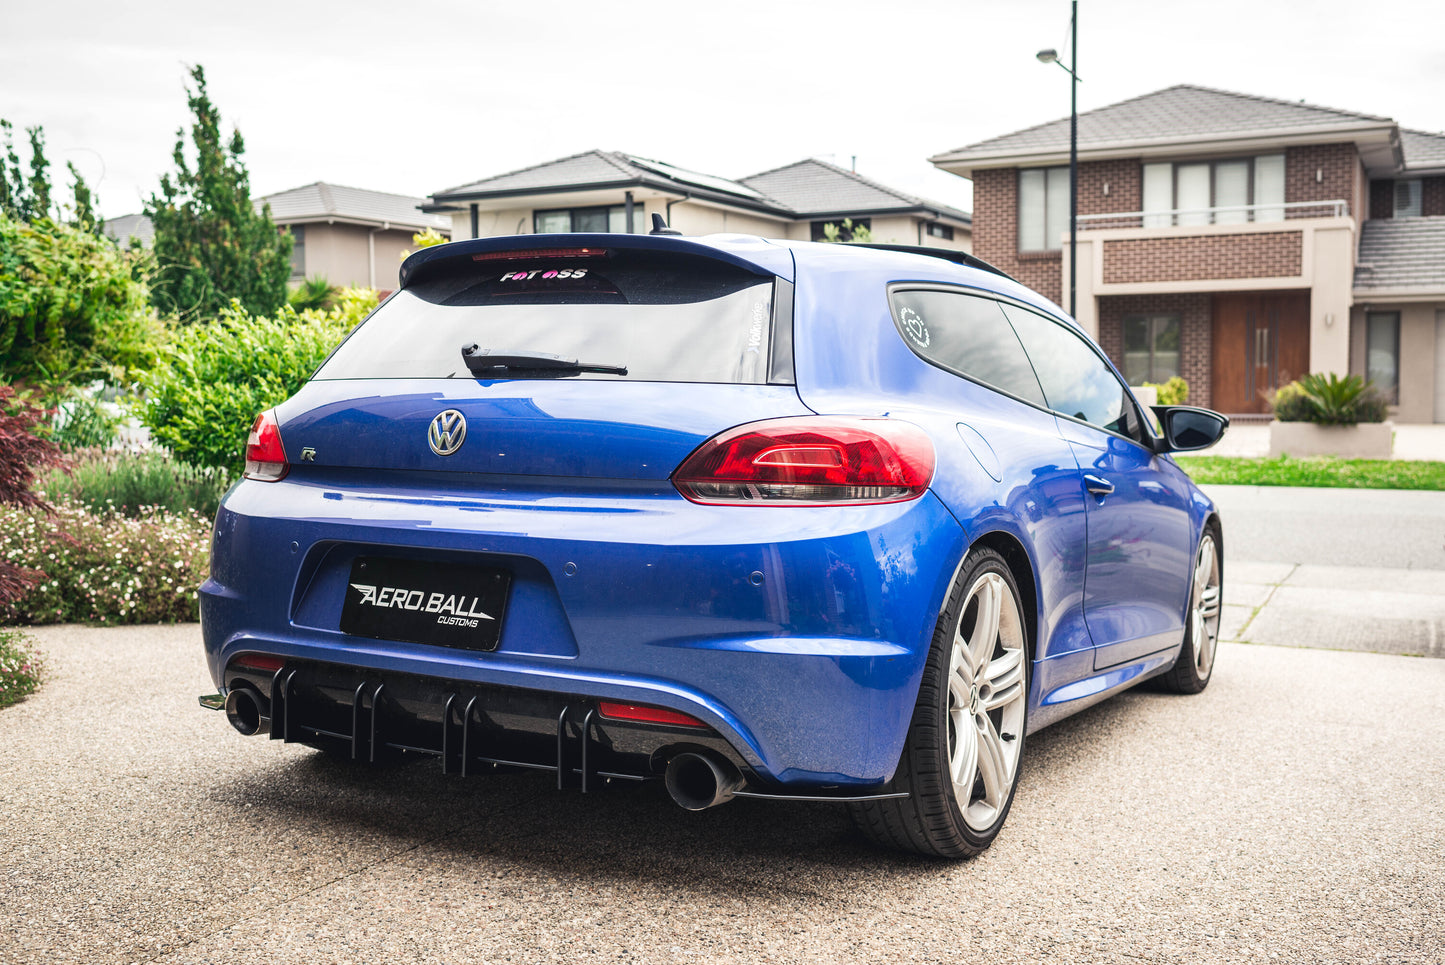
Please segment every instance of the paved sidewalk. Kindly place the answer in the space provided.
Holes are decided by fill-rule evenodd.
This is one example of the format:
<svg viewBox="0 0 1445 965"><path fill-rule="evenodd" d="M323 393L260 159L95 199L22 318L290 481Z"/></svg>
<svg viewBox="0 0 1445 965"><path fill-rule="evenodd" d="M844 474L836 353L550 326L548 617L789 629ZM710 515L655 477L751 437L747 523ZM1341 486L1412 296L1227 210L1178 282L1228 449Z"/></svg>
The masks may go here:
<svg viewBox="0 0 1445 965"><path fill-rule="evenodd" d="M1321 489L1211 485L1202 488L1214 499L1224 521L1225 579L1221 639L1253 643L1445 657L1445 492Z"/></svg>
<svg viewBox="0 0 1445 965"><path fill-rule="evenodd" d="M1445 461L1445 425L1401 424L1395 426L1392 459L1419 461ZM1220 443L1198 454L1209 456L1254 457L1267 457L1269 449L1269 429L1267 424L1237 424L1230 426Z"/></svg>
<svg viewBox="0 0 1445 965"><path fill-rule="evenodd" d="M1430 570L1402 570L1300 564L1235 562L1226 566L1225 602L1220 639L1273 645L1370 651L1414 656L1445 657L1445 572Z"/></svg>

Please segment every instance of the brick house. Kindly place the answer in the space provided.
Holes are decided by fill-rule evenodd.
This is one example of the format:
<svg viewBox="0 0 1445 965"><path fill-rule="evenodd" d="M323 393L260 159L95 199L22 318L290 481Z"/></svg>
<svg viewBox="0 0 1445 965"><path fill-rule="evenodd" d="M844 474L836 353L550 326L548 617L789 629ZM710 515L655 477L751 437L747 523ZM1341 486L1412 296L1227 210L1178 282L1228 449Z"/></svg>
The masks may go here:
<svg viewBox="0 0 1445 965"><path fill-rule="evenodd" d="M562 231L649 232L652 214L659 214L672 227L688 235L732 232L779 239L819 240L826 224L841 225L845 219L868 228L874 241L969 250L971 221L969 213L906 193L821 160L807 159L736 180L732 180L621 152L593 150L434 193L422 210L451 216L453 239Z"/></svg>
<svg viewBox="0 0 1445 965"><path fill-rule="evenodd" d="M1079 114L1077 316L1133 384L1181 375L1190 383L1190 401L1243 417L1267 413L1269 391L1307 372L1353 372L1372 378L1390 402L1396 422L1445 422L1445 136L1404 130L1384 117L1184 85ZM1058 302L1068 299L1068 118L939 154L934 165L974 181L974 252Z"/></svg>

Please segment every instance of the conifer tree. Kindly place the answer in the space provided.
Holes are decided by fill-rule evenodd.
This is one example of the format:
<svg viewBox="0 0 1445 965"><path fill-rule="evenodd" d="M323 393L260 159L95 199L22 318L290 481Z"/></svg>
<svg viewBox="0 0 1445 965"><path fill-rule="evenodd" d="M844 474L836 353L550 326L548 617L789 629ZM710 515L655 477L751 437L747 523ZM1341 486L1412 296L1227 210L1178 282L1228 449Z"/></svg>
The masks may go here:
<svg viewBox="0 0 1445 965"><path fill-rule="evenodd" d="M74 227L98 234L102 232L103 222L96 211L97 199L86 181L73 162L67 162L67 166L74 180L73 188L74 206L71 222Z"/></svg>
<svg viewBox="0 0 1445 965"><path fill-rule="evenodd" d="M161 177L160 192L152 195L144 210L153 223L156 272L152 280L152 299L157 308L187 320L215 316L235 298L252 314L271 315L285 303L290 269L291 236L278 233L267 207L258 212L250 199L248 173L242 161L245 141L234 127L228 142L222 142L220 112L209 99L203 68L198 65L190 71L195 87L186 89L193 118L190 134L194 157L188 160L185 129L180 129L173 155L177 171Z"/></svg>

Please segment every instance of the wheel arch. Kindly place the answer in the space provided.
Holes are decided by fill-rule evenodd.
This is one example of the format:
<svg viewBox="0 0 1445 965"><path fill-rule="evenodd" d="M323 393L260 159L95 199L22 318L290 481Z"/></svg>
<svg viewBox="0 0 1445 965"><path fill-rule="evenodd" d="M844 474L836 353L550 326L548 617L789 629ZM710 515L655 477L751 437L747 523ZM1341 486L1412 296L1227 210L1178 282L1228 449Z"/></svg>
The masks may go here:
<svg viewBox="0 0 1445 965"><path fill-rule="evenodd" d="M1013 535L1004 531L996 530L979 535L969 547L970 553L974 547L982 547L994 550L1001 555L1009 568L1022 599L1026 631L1029 643L1029 658L1032 662L1038 658L1039 636L1039 599L1037 581L1032 560L1023 544Z"/></svg>

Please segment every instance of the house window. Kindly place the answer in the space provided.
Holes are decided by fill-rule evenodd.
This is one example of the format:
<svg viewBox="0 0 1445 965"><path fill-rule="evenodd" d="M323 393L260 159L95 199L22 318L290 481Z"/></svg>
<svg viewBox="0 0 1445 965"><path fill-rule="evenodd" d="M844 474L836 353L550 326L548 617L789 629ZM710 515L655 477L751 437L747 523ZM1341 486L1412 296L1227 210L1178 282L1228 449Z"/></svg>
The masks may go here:
<svg viewBox="0 0 1445 965"><path fill-rule="evenodd" d="M928 236L951 241L954 237L954 232L953 227L936 222L932 222L927 224L927 232Z"/></svg>
<svg viewBox="0 0 1445 965"><path fill-rule="evenodd" d="M1124 318L1124 376L1130 385L1140 385L1146 382L1163 383L1180 374L1180 317L1176 314L1132 315Z"/></svg>
<svg viewBox="0 0 1445 965"><path fill-rule="evenodd" d="M871 232L871 218L855 218L847 219L841 218L824 221L813 221L810 226L811 232L810 239L815 242L827 241L827 226L831 225L835 227L838 233L837 240L841 242L847 242L853 240L855 230L865 229Z"/></svg>
<svg viewBox="0 0 1445 965"><path fill-rule="evenodd" d="M616 205L563 209L539 210L534 212L534 233L568 233L577 232L600 233L627 233L626 205ZM634 204L634 232L646 230L643 204Z"/></svg>
<svg viewBox="0 0 1445 965"><path fill-rule="evenodd" d="M1372 312L1366 314L1366 375L1382 398L1389 404L1398 404L1399 338L1400 312Z"/></svg>
<svg viewBox="0 0 1445 965"><path fill-rule="evenodd" d="M1397 218L1404 217L1419 217L1422 213L1422 182L1416 178L1412 180L1395 180L1393 187L1393 216Z"/></svg>
<svg viewBox="0 0 1445 965"><path fill-rule="evenodd" d="M1143 164L1143 206L1145 227L1279 221L1284 219L1285 181L1284 154L1273 154L1247 158L1183 163L1161 162Z"/></svg>
<svg viewBox="0 0 1445 965"><path fill-rule="evenodd" d="M1069 171L1067 167L1023 169L1019 171L1018 194L1018 247L1020 251L1045 251L1061 249L1061 239L1069 224Z"/></svg>
<svg viewBox="0 0 1445 965"><path fill-rule="evenodd" d="M289 229L293 239L293 245L290 258L292 280L305 278L305 259L304 228L298 225L294 225Z"/></svg>

